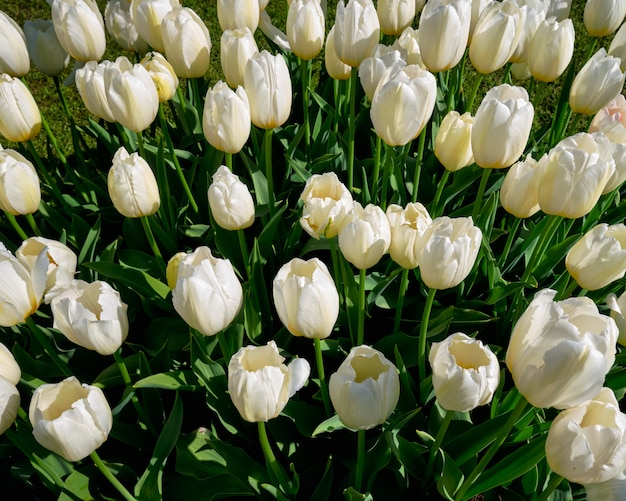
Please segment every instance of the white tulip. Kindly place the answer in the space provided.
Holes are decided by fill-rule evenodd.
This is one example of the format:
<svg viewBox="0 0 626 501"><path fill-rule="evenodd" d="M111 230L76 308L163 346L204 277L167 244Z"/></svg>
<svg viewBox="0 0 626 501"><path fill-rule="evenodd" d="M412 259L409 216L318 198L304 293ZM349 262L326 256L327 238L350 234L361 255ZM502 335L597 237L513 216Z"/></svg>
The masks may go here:
<svg viewBox="0 0 626 501"><path fill-rule="evenodd" d="M255 208L254 201L247 186L234 174L226 166L220 166L213 176L213 181L209 187L208 192L208 199L211 212L217 224L221 227L227 230L239 230L247 228L254 223L255 215Z"/></svg>

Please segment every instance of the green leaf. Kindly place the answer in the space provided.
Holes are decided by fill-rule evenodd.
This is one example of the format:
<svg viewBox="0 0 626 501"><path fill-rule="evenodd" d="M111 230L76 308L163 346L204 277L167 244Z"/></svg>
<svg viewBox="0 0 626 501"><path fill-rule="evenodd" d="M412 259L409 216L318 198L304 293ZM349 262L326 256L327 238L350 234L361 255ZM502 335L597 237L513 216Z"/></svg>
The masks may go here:
<svg viewBox="0 0 626 501"><path fill-rule="evenodd" d="M458 490L463 482L464 476L458 466L450 456L443 451L441 451L443 462L443 470L441 475L437 481L437 488L439 492L445 499L454 500L453 494Z"/></svg>
<svg viewBox="0 0 626 501"><path fill-rule="evenodd" d="M368 493L363 494L359 492L352 487L350 487L344 490L344 496L347 501L373 501L373 497Z"/></svg>
<svg viewBox="0 0 626 501"><path fill-rule="evenodd" d="M335 414L331 417L325 420L316 427L312 434L313 437L322 433L330 433L336 430L343 429L345 428L338 415Z"/></svg>
<svg viewBox="0 0 626 501"><path fill-rule="evenodd" d="M181 370L179 371L175 371L151 375L136 382L133 386L135 389L146 388L154 388L171 390L194 391L200 388L196 375L190 370Z"/></svg>
<svg viewBox="0 0 626 501"><path fill-rule="evenodd" d="M66 479L63 486L63 490L57 501L74 501L78 500L85 501L93 501L94 499L89 490L89 486L90 478L82 473L74 470Z"/></svg>

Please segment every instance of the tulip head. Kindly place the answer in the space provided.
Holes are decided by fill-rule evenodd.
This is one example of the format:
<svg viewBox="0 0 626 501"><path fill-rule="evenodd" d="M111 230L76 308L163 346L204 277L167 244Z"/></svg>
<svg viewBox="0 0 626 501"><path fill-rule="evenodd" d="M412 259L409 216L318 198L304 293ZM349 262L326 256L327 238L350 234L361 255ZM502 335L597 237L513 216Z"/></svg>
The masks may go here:
<svg viewBox="0 0 626 501"><path fill-rule="evenodd" d="M609 294L606 299L606 303L610 310L610 316L615 322L619 331L618 342L621 346L626 346L626 292L623 292L619 298L613 293Z"/></svg>
<svg viewBox="0 0 626 501"><path fill-rule="evenodd" d="M22 81L5 73L0 73L0 132L7 140L15 142L24 142L34 138L40 132L41 126L41 116L37 105L31 93Z"/></svg>
<svg viewBox="0 0 626 501"><path fill-rule="evenodd" d="M21 376L21 370L12 353L4 344L0 343L0 378L9 382L13 385L17 385L19 383Z"/></svg>
<svg viewBox="0 0 626 501"><path fill-rule="evenodd" d="M620 58L620 68L622 71L626 71L626 24L622 24L609 45L608 54L612 56Z"/></svg>
<svg viewBox="0 0 626 501"><path fill-rule="evenodd" d="M157 52L148 52L140 62L148 71L156 87L158 95L159 102L165 102L170 100L175 94L179 84L178 78L172 66L163 55Z"/></svg>
<svg viewBox="0 0 626 501"><path fill-rule="evenodd" d="M106 5L104 13L105 26L109 34L115 41L119 45L124 49L141 54L148 52L148 45L144 39L140 36L138 31L132 18L131 9L131 0L109 0Z"/></svg>
<svg viewBox="0 0 626 501"><path fill-rule="evenodd" d="M14 20L4 12L0 10L0 73L5 73L15 77L21 77L28 73L30 66L29 52L27 46L27 40L24 32Z"/></svg>
<svg viewBox="0 0 626 501"><path fill-rule="evenodd" d="M110 122L115 122L108 100L105 82L105 74L110 66L116 64L110 61L104 61L100 64L95 61L90 61L75 71L75 81L76 87L87 110L98 117Z"/></svg>
<svg viewBox="0 0 626 501"><path fill-rule="evenodd" d="M165 52L161 27L163 19L173 8L180 6L180 0L132 0L130 9L131 17L140 36L152 49L162 53Z"/></svg>
<svg viewBox="0 0 626 501"><path fill-rule="evenodd" d="M346 80L350 78L351 74L351 67L343 62L339 57L335 44L335 27L333 24L327 36L324 56L325 58L325 68L330 77L337 80Z"/></svg>
<svg viewBox="0 0 626 501"><path fill-rule="evenodd" d="M387 207L386 214L390 226L391 234L391 240L389 250L390 257L397 263L404 268L409 269L415 269L419 264L419 257L424 243L423 239L426 231L432 222L432 220L426 208L420 203L408 203L405 208L395 204L392 204Z"/></svg>
<svg viewBox="0 0 626 501"><path fill-rule="evenodd" d="M223 31L246 27L254 34L258 26L260 17L260 0L217 0L217 11L218 21L222 30Z"/></svg>
<svg viewBox="0 0 626 501"><path fill-rule="evenodd" d="M583 16L583 21L588 33L594 37L604 37L612 34L620 27L626 15L626 3L619 0L586 0Z"/></svg>
<svg viewBox="0 0 626 501"><path fill-rule="evenodd" d="M13 215L22 215L31 214L37 211L39 207L41 199L41 194L39 178L32 163L22 155L16 151L11 149L2 149L0 146L0 210L1 210Z"/></svg>
<svg viewBox="0 0 626 501"><path fill-rule="evenodd" d="M358 74L361 85L368 99L372 101L375 92L378 87L392 78L407 65L402 51L395 48L382 45L378 45L373 55L363 60L358 69Z"/></svg>
<svg viewBox="0 0 626 501"><path fill-rule="evenodd" d="M56 76L63 72L69 63L70 57L60 44L57 37L51 20L46 20L38 19L33 21L26 21L24 24L24 32L31 61L39 71L49 76Z"/></svg>
<svg viewBox="0 0 626 501"><path fill-rule="evenodd" d="M358 269L366 269L375 265L388 250L391 242L391 231L388 219L382 209L378 206L369 204L364 208L356 201L349 216L351 221L340 231L338 238L339 248L346 259Z"/></svg>
<svg viewBox="0 0 626 501"><path fill-rule="evenodd" d="M249 422L265 422L278 416L293 395L306 383L310 373L310 366L306 360L299 358L294 359L288 366L283 363L285 358L281 356L274 341L270 341L266 346L248 346L240 348L231 359L228 366L228 388L231 399L243 419Z"/></svg>
<svg viewBox="0 0 626 501"><path fill-rule="evenodd" d="M55 32L60 44L70 56L80 61L98 61L103 56L106 46L104 21L95 0L53 0L51 6L51 14Z"/></svg>
<svg viewBox="0 0 626 501"><path fill-rule="evenodd" d="M455 109L446 114L441 123L435 138L435 155L447 171L455 172L474 163L473 153L471 143L471 133L474 119L468 111L461 116Z"/></svg>
<svg viewBox="0 0 626 501"><path fill-rule="evenodd" d="M190 7L175 7L164 16L161 26L165 55L179 77L188 78L202 77L208 70L210 65L210 57L211 41L209 32L204 22Z"/></svg>
<svg viewBox="0 0 626 501"><path fill-rule="evenodd" d="M47 275L44 293L50 292L53 288L65 285L71 282L76 274L77 258L76 254L68 247L64 244L58 241L42 237L30 237L24 241L16 251L16 257L32 271L37 264L40 254L45 253L48 259Z"/></svg>
<svg viewBox="0 0 626 501"><path fill-rule="evenodd" d="M538 198L539 187L541 180L541 170L539 167L539 163L530 156L528 156L522 161L517 162L507 171L504 181L500 190L500 200L503 207L506 211L518 218L528 218L540 210Z"/></svg>
<svg viewBox="0 0 626 501"><path fill-rule="evenodd" d="M4 433L15 421L20 407L20 395L15 384L1 376L0 378L0 435Z"/></svg>
<svg viewBox="0 0 626 501"><path fill-rule="evenodd" d="M245 68L248 61L253 55L259 52L257 44L252 32L246 27L242 27L224 31L221 36L220 49L220 57L222 70L229 85L234 88L244 85L244 80Z"/></svg>
<svg viewBox="0 0 626 501"><path fill-rule="evenodd" d="M324 45L325 29L325 17L319 0L293 0L289 7L286 24L286 32L290 47L297 56L304 60L309 60L315 58L321 51Z"/></svg>
<svg viewBox="0 0 626 501"><path fill-rule="evenodd" d="M247 186L234 174L226 166L220 166L213 176L213 181L208 190L208 200L212 215L218 225L222 228L228 230L241 230L249 227L254 223L255 215L255 208L254 201Z"/></svg>
<svg viewBox="0 0 626 501"><path fill-rule="evenodd" d="M248 96L243 87L239 86L233 92L226 83L220 81L207 91L203 112L202 127L205 137L212 146L221 151L228 153L239 153L249 138L251 127L250 106Z"/></svg>
<svg viewBox="0 0 626 501"><path fill-rule="evenodd" d="M378 43L380 34L380 25L375 6L371 0L349 0L346 7L344 0L340 0L336 9L334 41L335 50L340 60L345 64L352 67L358 67L365 58L369 57Z"/></svg>
<svg viewBox="0 0 626 501"><path fill-rule="evenodd" d="M551 82L557 79L565 70L569 64L573 55L575 35L573 23L569 18L559 22L554 18L548 18L539 25L530 42L528 57L528 68L532 76L540 81Z"/></svg>
<svg viewBox="0 0 626 501"><path fill-rule="evenodd" d="M380 25L380 31L387 35L399 36L407 27L411 25L415 17L417 4L416 0L379 0L377 3L377 13Z"/></svg>

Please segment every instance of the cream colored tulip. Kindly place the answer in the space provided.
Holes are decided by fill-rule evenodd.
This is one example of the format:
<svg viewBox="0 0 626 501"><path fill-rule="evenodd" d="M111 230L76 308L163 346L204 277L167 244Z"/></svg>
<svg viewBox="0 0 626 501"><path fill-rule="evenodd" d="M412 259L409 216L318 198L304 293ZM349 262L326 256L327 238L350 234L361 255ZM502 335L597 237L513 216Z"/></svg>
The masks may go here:
<svg viewBox="0 0 626 501"><path fill-rule="evenodd" d="M57 76L64 71L69 63L70 56L60 44L56 35L52 21L38 19L33 21L26 21L24 24L24 32L31 61L38 70L47 75L52 77Z"/></svg>
<svg viewBox="0 0 626 501"><path fill-rule="evenodd" d="M10 149L3 149L0 145L0 210L13 215L23 215L35 213L39 208L41 197L40 180L32 163L17 151Z"/></svg>
<svg viewBox="0 0 626 501"><path fill-rule="evenodd" d="M391 240L389 250L390 257L403 268L410 269L416 268L419 264L419 256L424 244L424 235L430 225L432 220L426 208L420 203L409 203L404 208L398 205L392 204L387 207L386 214L390 226L391 234Z"/></svg>
<svg viewBox="0 0 626 501"><path fill-rule="evenodd" d="M156 87L158 95L159 102L163 103L173 98L179 85L179 80L172 66L163 55L157 52L148 52L140 62L148 71Z"/></svg>
<svg viewBox="0 0 626 501"><path fill-rule="evenodd" d="M220 53L221 67L227 82L233 88L244 85L244 80L245 68L248 61L253 55L259 52L257 44L251 31L246 27L223 31L221 38Z"/></svg>
<svg viewBox="0 0 626 501"><path fill-rule="evenodd" d="M21 369L8 347L1 343L0 344L0 378L1 378L9 382L13 385L17 385L19 383L21 376Z"/></svg>
<svg viewBox="0 0 626 501"><path fill-rule="evenodd" d="M530 72L535 79L545 82L551 82L557 79L565 70L569 64L573 55L575 35L573 23L569 18L557 23L556 18L549 18L540 24L530 42L528 58L528 67Z"/></svg>
<svg viewBox="0 0 626 501"><path fill-rule="evenodd" d="M622 72L626 71L626 24L622 24L622 25L617 32L613 38L609 46L608 53L609 55L620 58L620 68Z"/></svg>
<svg viewBox="0 0 626 501"><path fill-rule="evenodd" d="M247 186L234 174L226 166L220 166L213 176L213 181L209 187L208 192L208 199L211 212L217 224L222 228L228 230L241 230L249 227L254 223L255 215L255 208L254 201Z"/></svg>
<svg viewBox="0 0 626 501"><path fill-rule="evenodd" d="M74 58L83 62L100 60L106 48L106 42L104 22L102 15L95 0L52 0L51 9L51 15L56 35L61 46Z"/></svg>
<svg viewBox="0 0 626 501"><path fill-rule="evenodd" d="M32 139L37 136L41 128L41 117L38 106L29 90L22 81L7 74L3 73L0 76L0 134L10 141L17 142L24 142Z"/></svg>
<svg viewBox="0 0 626 501"><path fill-rule="evenodd" d="M178 76L184 78L196 78L201 77L208 71L210 64L211 39L208 29L200 17L190 7L175 7L163 17L161 28L164 47L166 56Z"/></svg>
<svg viewBox="0 0 626 501"><path fill-rule="evenodd" d="M546 18L555 17L559 22L569 17L570 17L571 8L572 0L552 0L547 3Z"/></svg>
<svg viewBox="0 0 626 501"><path fill-rule="evenodd" d="M0 435L4 433L15 421L20 407L20 396L19 392L14 384L3 377L0 377Z"/></svg>
<svg viewBox="0 0 626 501"><path fill-rule="evenodd" d="M524 22L520 38L516 47L513 53L509 59L510 63L520 63L528 60L530 49L530 43L541 23L546 19L545 14L545 4L532 0L525 3L521 1L519 3L523 12Z"/></svg>
<svg viewBox="0 0 626 501"><path fill-rule="evenodd" d="M612 34L620 27L626 15L626 3L622 0L587 0L584 7L583 20L585 27L590 35L596 37L604 37Z"/></svg>
<svg viewBox="0 0 626 501"><path fill-rule="evenodd" d="M6 73L14 77L21 77L28 73L30 69L30 63L29 52L27 46L27 42L24 31L20 27L8 14L0 10L0 73Z"/></svg>
<svg viewBox="0 0 626 501"><path fill-rule="evenodd" d="M98 117L110 122L115 122L108 100L105 81L105 74L110 66L116 64L106 60L101 63L91 61L75 71L75 79L76 87L87 110Z"/></svg>
<svg viewBox="0 0 626 501"><path fill-rule="evenodd" d="M379 41L380 31L380 25L375 7L372 0L349 0L346 7L344 0L340 0L337 5L335 20L334 46L340 61L352 67L358 67L363 60L371 55Z"/></svg>
<svg viewBox="0 0 626 501"><path fill-rule="evenodd" d="M44 292L49 293L53 288L65 285L69 283L73 280L76 273L77 261L77 256L68 246L56 240L42 237L30 237L22 242L20 246L16 251L16 257L23 263L27 265L32 271L37 264L41 253L45 252L48 258L48 262L46 284ZM48 294L45 301L49 302Z"/></svg>
<svg viewBox="0 0 626 501"><path fill-rule="evenodd" d="M623 346L626 346L626 291L618 298L615 294L611 293L606 297L606 303L610 310L610 315L617 325L619 333L618 339L618 343Z"/></svg>
<svg viewBox="0 0 626 501"><path fill-rule="evenodd" d="M541 182L541 170L537 161L528 155L523 161L516 162L507 172L500 190L500 200L503 208L508 212L518 218L527 218L538 212L540 209L538 198L539 187Z"/></svg>
<svg viewBox="0 0 626 501"><path fill-rule="evenodd" d="M334 41L335 37L335 28L334 24L327 36L324 55L325 59L325 68L330 77L337 80L346 80L350 78L351 74L351 67L343 62L338 56Z"/></svg>
<svg viewBox="0 0 626 501"><path fill-rule="evenodd" d="M370 204L364 208L356 201L349 215L350 219L348 223L341 231L338 236L339 247L345 259L359 269L368 269L375 265L388 250L391 242L391 232L389 222L384 212L380 207Z"/></svg>
<svg viewBox="0 0 626 501"><path fill-rule="evenodd" d="M164 53L165 49L163 41L161 26L164 16L173 9L180 6L180 0L131 0L131 17L139 34L148 44L154 50Z"/></svg>
<svg viewBox="0 0 626 501"><path fill-rule="evenodd" d="M258 26L260 17L260 4L259 0L217 0L217 11L218 21L222 30L223 31L246 27L254 34Z"/></svg>
<svg viewBox="0 0 626 501"><path fill-rule="evenodd" d="M472 0L471 2L472 6L471 13L470 28L468 42L468 46L472 39L473 34L476 26L484 9L493 1L491 0Z"/></svg>
<svg viewBox="0 0 626 501"><path fill-rule="evenodd" d="M423 62L421 55L419 43L419 31L410 27L407 27L393 45L397 45L406 51L406 63L410 65L414 64L418 65L424 69L427 69Z"/></svg>
<svg viewBox="0 0 626 501"><path fill-rule="evenodd" d="M461 116L455 109L446 114L442 120L435 139L435 145L434 154L446 170L453 172L457 171L474 163L473 153L471 143L471 135L474 119L468 111Z"/></svg>
<svg viewBox="0 0 626 501"><path fill-rule="evenodd" d="M221 151L229 153L239 153L249 138L251 129L250 106L246 91L240 86L234 91L230 89L226 83L220 81L207 91L203 112L202 127L205 137L212 146Z"/></svg>
<svg viewBox="0 0 626 501"><path fill-rule="evenodd" d="M380 29L385 35L399 36L406 28L412 24L416 14L416 4L415 0L379 0L377 3L377 13L380 24Z"/></svg>
<svg viewBox="0 0 626 501"><path fill-rule="evenodd" d="M183 252L178 252L173 256L171 257L167 264L166 269L166 280L169 288L172 290L175 288L178 277L178 271L180 263L187 257L187 253Z"/></svg>
<svg viewBox="0 0 626 501"><path fill-rule="evenodd" d="M316 57L321 51L324 45L325 31L325 20L321 5L319 0L293 0L289 7L286 24L286 34L292 51L300 58L304 60L310 60Z"/></svg>
<svg viewBox="0 0 626 501"><path fill-rule="evenodd" d="M406 62L401 51L384 45L378 45L373 54L373 55L363 60L358 69L359 80L368 99L372 101L375 92L378 87L388 81L406 66Z"/></svg>
<svg viewBox="0 0 626 501"><path fill-rule="evenodd" d="M104 13L105 26L109 34L115 41L119 45L124 49L141 54L148 52L149 47L145 40L140 36L131 14L131 0L109 0L106 5Z"/></svg>

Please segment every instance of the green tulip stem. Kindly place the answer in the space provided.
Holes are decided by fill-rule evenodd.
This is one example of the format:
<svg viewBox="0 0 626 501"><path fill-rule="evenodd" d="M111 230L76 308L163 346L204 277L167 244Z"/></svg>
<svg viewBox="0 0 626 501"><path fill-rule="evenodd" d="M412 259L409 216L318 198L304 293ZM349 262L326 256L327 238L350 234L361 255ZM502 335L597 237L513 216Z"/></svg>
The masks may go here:
<svg viewBox="0 0 626 501"><path fill-rule="evenodd" d="M527 282L531 274L538 263L553 235L557 227L561 221L561 217L553 215L549 215L545 226L535 247L527 265L521 280L523 283Z"/></svg>
<svg viewBox="0 0 626 501"><path fill-rule="evenodd" d="M274 216L275 210L275 201L273 177L272 160L272 143L273 129L266 129L264 136L263 146L265 162L266 175L268 198L270 217Z"/></svg>
<svg viewBox="0 0 626 501"><path fill-rule="evenodd" d="M515 217L513 222L509 227L507 238L505 245L500 256L498 260L498 266L501 270L505 263L517 234L518 229L521 223L522 219Z"/></svg>
<svg viewBox="0 0 626 501"><path fill-rule="evenodd" d="M421 173L423 154L425 146L426 136L426 127L424 127L419 135L418 144L418 148L415 166L415 170L411 200L414 204L417 200L418 196L418 191Z"/></svg>
<svg viewBox="0 0 626 501"><path fill-rule="evenodd" d="M395 148L386 144L385 145L385 150L386 154L383 172L383 182L382 186L380 199L379 204L383 211L386 210L387 204L387 195L389 183L390 178L397 160L397 152Z"/></svg>
<svg viewBox="0 0 626 501"><path fill-rule="evenodd" d="M340 111L340 96L342 95L340 92L341 81L336 79L332 79L333 81L333 94L334 98L333 117L333 130L336 137L338 134L339 123Z"/></svg>
<svg viewBox="0 0 626 501"><path fill-rule="evenodd" d="M433 288L429 288L428 293L424 307L421 323L420 325L419 340L418 365L419 381L424 381L426 377L426 369L425 365L426 361L426 344L429 320L432 307L437 289ZM426 394L424 395L421 401L425 401Z"/></svg>
<svg viewBox="0 0 626 501"><path fill-rule="evenodd" d="M364 470L365 450L365 430L361 429L357 431L357 459L355 471L355 490L360 493L361 492L363 477Z"/></svg>
<svg viewBox="0 0 626 501"><path fill-rule="evenodd" d="M537 499L537 501L547 501L549 497L556 489L561 483L565 479L561 476L553 473L549 482L545 489Z"/></svg>
<svg viewBox="0 0 626 501"><path fill-rule="evenodd" d="M141 216L140 219L150 246L157 261L159 267L164 275L166 271L166 266L163 258L158 247L147 216Z"/></svg>
<svg viewBox="0 0 626 501"><path fill-rule="evenodd" d="M229 169L232 173L233 169L233 154L231 153L225 153L225 164Z"/></svg>
<svg viewBox="0 0 626 501"><path fill-rule="evenodd" d="M447 430L454 414L455 413L451 411L446 409L444 418L442 422L436 435L435 440L430 451L426 470L425 479L429 478L432 472L436 455L442 443L445 436Z"/></svg>
<svg viewBox="0 0 626 501"><path fill-rule="evenodd" d="M147 158L144 144L144 140L142 131L140 131L136 133L137 137L137 143L139 155L144 159L147 160Z"/></svg>
<svg viewBox="0 0 626 501"><path fill-rule="evenodd" d="M159 116L162 132L165 138L167 146L169 150L178 176L184 191L194 212L198 214L198 206L191 191L188 183L183 172L177 157L173 143L170 135L169 130L162 106L159 106ZM181 97L181 103L185 99Z"/></svg>
<svg viewBox="0 0 626 501"><path fill-rule="evenodd" d="M46 183L65 210L66 213L71 214L75 211L71 208L68 204L59 189L56 182L52 179L46 167L43 163L34 146L31 139L26 142L28 151L36 163L38 172L42 175Z"/></svg>
<svg viewBox="0 0 626 501"><path fill-rule="evenodd" d="M310 76L310 61L302 59L300 61L302 88L303 112L303 123L305 130L305 140L307 156L311 141L311 133L309 119L309 91L308 91Z"/></svg>
<svg viewBox="0 0 626 501"><path fill-rule="evenodd" d="M409 269L403 268L401 275L400 286L396 308L394 323L392 334L395 334L399 332L401 321L401 317L405 295L408 288L409 280Z"/></svg>
<svg viewBox="0 0 626 501"><path fill-rule="evenodd" d="M242 257L247 276L250 277L250 263L249 252L245 237L244 231L242 229L238 229L237 234Z"/></svg>
<svg viewBox="0 0 626 501"><path fill-rule="evenodd" d="M356 95L358 68L352 66L350 78L350 93L349 104L350 108L349 115L348 155L347 175L348 177L347 187L352 193L353 189L354 168L355 154L356 115Z"/></svg>
<svg viewBox="0 0 626 501"><path fill-rule="evenodd" d="M481 84L484 78L484 74L479 73L476 75L476 79L469 98L466 104L465 111L470 111L473 115L472 109L475 99Z"/></svg>
<svg viewBox="0 0 626 501"><path fill-rule="evenodd" d="M358 308L357 340L356 346L362 345L364 341L364 333L365 311L366 306L365 295L366 269L360 269L359 278L359 285Z"/></svg>
<svg viewBox="0 0 626 501"><path fill-rule="evenodd" d="M228 365L229 362L232 355L229 344L226 338L223 330L216 333L216 335L225 364Z"/></svg>
<svg viewBox="0 0 626 501"><path fill-rule="evenodd" d="M95 465L112 485L122 496L126 501L136 501L136 498L126 489L105 464L99 456L95 450L90 455L90 457L93 461Z"/></svg>
<svg viewBox="0 0 626 501"><path fill-rule="evenodd" d="M372 179L370 191L370 196L372 203L376 204L378 201L378 186L380 171L381 156L382 142L381 138L377 134L376 139L374 165L372 175Z"/></svg>
<svg viewBox="0 0 626 501"><path fill-rule="evenodd" d="M494 441L473 470L467 477L457 492L455 497L455 501L465 501L465 495L471 486L480 475L499 449L519 419L526 408L528 401L520 394L520 398L505 424L500 430Z"/></svg>
<svg viewBox="0 0 626 501"><path fill-rule="evenodd" d="M54 76L53 79L56 91L59 96L63 109L68 119L73 127L75 127L75 122L73 117L69 109L69 107L61 86L60 80L58 76Z"/></svg>
<svg viewBox="0 0 626 501"><path fill-rule="evenodd" d="M321 346L321 342L319 338L314 338L314 343L316 363L317 367L321 393L325 411L328 418L332 415L328 388L325 376Z"/></svg>
<svg viewBox="0 0 626 501"><path fill-rule="evenodd" d="M479 185L478 190L474 204L472 213L472 217L475 223L480 215L482 204L488 181L492 169L488 168L483 168L482 173L481 180Z"/></svg>
<svg viewBox="0 0 626 501"><path fill-rule="evenodd" d="M48 123L43 114L39 114L41 115L42 128L43 127L53 146L60 160L67 172L70 172L67 162L66 157Z"/></svg>
<svg viewBox="0 0 626 501"><path fill-rule="evenodd" d="M7 219L18 235L19 235L22 240L27 240L28 236L23 230L19 224L15 216L14 215L7 212L5 212L5 215Z"/></svg>
<svg viewBox="0 0 626 501"><path fill-rule="evenodd" d="M276 459L271 447L268 437L264 420L257 423L258 428L259 440L265 459L268 472L273 480L277 482L284 493L289 493L290 491L289 481L284 471Z"/></svg>
<svg viewBox="0 0 626 501"><path fill-rule="evenodd" d="M26 214L25 217L29 225L36 236L41 236L42 234L32 214Z"/></svg>
<svg viewBox="0 0 626 501"><path fill-rule="evenodd" d="M38 342L43 348L44 350L63 374L65 376L72 376L72 372L69 368L66 362L61 359L50 343L50 342L45 334L37 325L32 318L32 316L28 316L25 321L29 329Z"/></svg>
<svg viewBox="0 0 626 501"><path fill-rule="evenodd" d="M443 211L443 207L440 211L438 205L441 198L442 194L444 188L447 183L450 173L451 172L444 168L444 171L442 176L438 183L435 195L433 200L431 204L432 210L431 215L433 218L439 216Z"/></svg>

